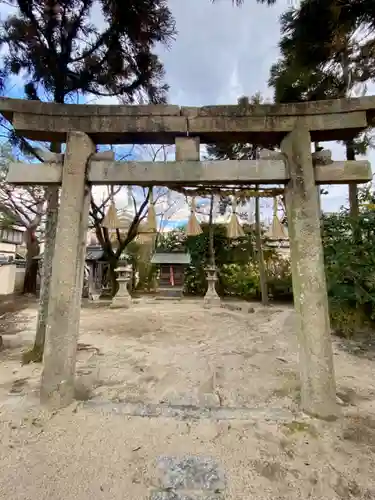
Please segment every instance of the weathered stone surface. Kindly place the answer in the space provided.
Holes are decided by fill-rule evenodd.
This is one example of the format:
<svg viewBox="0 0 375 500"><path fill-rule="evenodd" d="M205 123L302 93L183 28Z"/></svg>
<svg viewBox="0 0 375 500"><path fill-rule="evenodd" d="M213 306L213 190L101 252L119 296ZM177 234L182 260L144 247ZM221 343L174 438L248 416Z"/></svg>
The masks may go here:
<svg viewBox="0 0 375 500"><path fill-rule="evenodd" d="M10 163L7 175L7 182L19 185L45 185L62 184L62 164L56 163L54 162L35 164L16 162Z"/></svg>
<svg viewBox="0 0 375 500"><path fill-rule="evenodd" d="M129 105L108 105L66 104L50 103L38 101L30 101L22 99L16 99L0 97L0 111L2 114L25 113L45 115L86 117L97 116L147 116L151 115L164 116L180 116L180 109L179 105L163 104Z"/></svg>
<svg viewBox="0 0 375 500"><path fill-rule="evenodd" d="M241 311L247 313L254 313L255 311L254 307L248 304L237 304L225 303L225 302L221 304L221 307L227 309L231 311Z"/></svg>
<svg viewBox="0 0 375 500"><path fill-rule="evenodd" d="M185 161L183 160L192 161L199 161L200 157L200 142L199 137L177 137L175 141L176 151L176 161Z"/></svg>
<svg viewBox="0 0 375 500"><path fill-rule="evenodd" d="M9 116L16 112L23 113L66 116L70 115L75 116L107 115L118 116L146 116L150 115L187 116L213 116L254 115L258 116L275 115L295 116L317 114L331 114L375 110L375 96L366 96L358 98L350 98L280 104L265 104L244 106L232 105L220 105L197 107L166 104L152 105L106 105L64 104L50 103L0 97L0 113Z"/></svg>
<svg viewBox="0 0 375 500"><path fill-rule="evenodd" d="M296 121L296 116L271 115L261 116L252 115L246 116L225 116L201 116L194 118L188 118L188 125L189 133L195 135L199 135L205 138L210 137L215 135L220 136L225 134L246 133L271 134L279 134L290 132L294 128ZM311 132L323 131L327 134L331 130L359 129L367 127L367 119L365 111L356 111L356 112L341 114L307 115L300 119Z"/></svg>
<svg viewBox="0 0 375 500"><path fill-rule="evenodd" d="M79 116L75 115L46 115L19 113L15 113L12 122L16 132L34 140L58 141L65 142L67 132L75 130L82 131L91 136L96 144L102 143L106 144L119 143L127 144L136 143L162 143L169 144L174 142L174 137L180 135L187 135L187 118L180 116L156 115L126 115L122 116L109 114L105 115Z"/></svg>
<svg viewBox="0 0 375 500"><path fill-rule="evenodd" d="M216 290L216 283L218 280L217 274L217 270L215 265L211 265L206 268L207 290L203 300L204 302L204 307L207 308L216 307L220 307L221 300Z"/></svg>
<svg viewBox="0 0 375 500"><path fill-rule="evenodd" d="M369 182L368 180L370 175L372 176L371 164L367 161L335 161L327 165L315 165L315 184L346 184L350 182L357 183Z"/></svg>
<svg viewBox="0 0 375 500"><path fill-rule="evenodd" d="M123 402L115 403L106 401L95 400L87 402L87 406L95 410L117 414L120 416L130 416L150 418L155 418L159 417L168 418L174 418L180 420L184 420L188 419L195 420L205 419L216 420L240 420L255 421L260 420L280 422L290 421L294 418L293 413L287 410L276 408L250 408L216 407L212 408L195 406L183 405L140 403L129 403Z"/></svg>
<svg viewBox="0 0 375 500"><path fill-rule="evenodd" d="M119 286L116 294L113 298L110 307L113 309L129 309L132 305L132 298L128 290L128 283L130 282L132 274L132 270L131 266L120 266L116 269L117 277L117 281Z"/></svg>
<svg viewBox="0 0 375 500"><path fill-rule="evenodd" d="M161 185L180 184L185 185L197 183L234 183L238 184L259 183L263 184L286 183L290 178L284 162L280 160L243 160L213 161L199 162L195 161L177 162L115 162L104 160L100 161L92 160L88 174L89 182L100 185L114 184L119 185ZM370 181L372 177L371 164L367 161L339 161L326 165L315 166L315 184L333 184L362 183ZM60 184L62 177L62 164L51 163L35 164L19 163L10 163L6 182L22 185L41 185Z"/></svg>
<svg viewBox="0 0 375 500"><path fill-rule="evenodd" d="M328 165L332 163L333 162L332 157L332 152L329 150L320 150L322 151L317 151L312 153L312 157L313 165Z"/></svg>
<svg viewBox="0 0 375 500"><path fill-rule="evenodd" d="M220 407L220 400L219 395L213 392L205 392L207 393L203 393L199 394L199 406L211 408Z"/></svg>
<svg viewBox="0 0 375 500"><path fill-rule="evenodd" d="M207 293L206 295L203 299L203 306L205 309L209 309L215 307L221 307L221 300L219 296L217 294L216 296L212 294L212 295L207 296Z"/></svg>
<svg viewBox="0 0 375 500"><path fill-rule="evenodd" d="M184 456L182 457L160 457L158 461L158 467L161 472L160 480L162 488L176 490L207 490L220 491L225 488L225 477L215 460L209 457L193 456Z"/></svg>
<svg viewBox="0 0 375 500"><path fill-rule="evenodd" d="M108 181L121 184L121 179L128 179L129 184L139 183L137 185L149 184L158 185L161 181L165 186L169 183L187 185L197 183L216 183L221 184L227 182L249 183L253 182L274 183L274 179L278 178L282 183L286 176L286 168L283 161L257 160L230 160L226 161L192 161L160 163L156 162L129 162L125 163L119 162L115 163L107 162L91 162L89 179L96 183L102 178L101 184L108 184Z"/></svg>
<svg viewBox="0 0 375 500"><path fill-rule="evenodd" d="M4 98L0 99L0 111L7 119L11 120L16 131L31 139L65 142L66 132L79 130L89 134L95 142L104 144L115 143L136 143L173 144L176 137L194 134L200 135L201 143L235 142L241 139L258 143L279 144L285 134L293 129L296 118L303 119L310 130L313 141L326 140L342 140L350 138L363 129L373 124L375 113L375 96L367 96L362 98L275 105L239 106L209 106L200 108L163 105L128 106L120 105L64 105Z"/></svg>
<svg viewBox="0 0 375 500"><path fill-rule="evenodd" d="M63 162L64 158L64 154L62 153L58 153L52 152L43 148L35 148L35 151L44 162L61 163Z"/></svg>
<svg viewBox="0 0 375 500"><path fill-rule="evenodd" d="M232 105L218 105L198 107L186 106L181 107L181 114L188 117L201 116L264 116L268 115L273 116L294 116L344 113L358 111L375 110L375 96L365 96L359 98L337 99L330 100L280 104L265 104L244 106Z"/></svg>
<svg viewBox="0 0 375 500"><path fill-rule="evenodd" d="M81 302L80 297L83 284L84 258L89 211L90 193L85 181L85 166L88 159L94 150L94 146L89 137L80 131L69 134L64 162L62 189L56 236L56 245L53 260L44 355L44 361L40 394L41 401L53 407L60 407L70 404L74 397L74 381L77 343L79 327L80 306Z"/></svg>
<svg viewBox="0 0 375 500"><path fill-rule="evenodd" d="M328 310L328 303L320 225L320 212L316 190L311 153L311 139L308 131L303 124L298 124L294 131L285 138L281 145L282 151L286 155L291 179L285 188L292 269L294 302L299 324L297 329L298 335L301 381L301 404L304 411L323 418L330 418L337 415L337 410L330 324Z"/></svg>
<svg viewBox="0 0 375 500"><path fill-rule="evenodd" d="M224 500L225 496L221 493L205 493L201 494L199 493L191 494L187 494L182 492L174 491L155 491L151 493L150 500Z"/></svg>

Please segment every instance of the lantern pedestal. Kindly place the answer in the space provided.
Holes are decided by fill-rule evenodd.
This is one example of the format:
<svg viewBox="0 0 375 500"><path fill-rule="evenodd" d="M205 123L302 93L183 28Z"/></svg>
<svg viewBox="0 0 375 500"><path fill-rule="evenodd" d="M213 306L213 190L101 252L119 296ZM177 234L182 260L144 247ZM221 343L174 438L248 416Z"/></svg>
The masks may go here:
<svg viewBox="0 0 375 500"><path fill-rule="evenodd" d="M128 290L127 286L131 279L132 273L132 266L120 266L114 270L117 272L117 281L119 285L119 289L115 296L114 296L110 305L111 308L122 308L126 309L130 307L132 303L132 298Z"/></svg>
<svg viewBox="0 0 375 500"><path fill-rule="evenodd" d="M216 270L216 266L208 266L207 269L207 276L208 288L206 293L204 297L204 307L207 308L214 306L220 306L221 300L217 293L215 285L218 280Z"/></svg>

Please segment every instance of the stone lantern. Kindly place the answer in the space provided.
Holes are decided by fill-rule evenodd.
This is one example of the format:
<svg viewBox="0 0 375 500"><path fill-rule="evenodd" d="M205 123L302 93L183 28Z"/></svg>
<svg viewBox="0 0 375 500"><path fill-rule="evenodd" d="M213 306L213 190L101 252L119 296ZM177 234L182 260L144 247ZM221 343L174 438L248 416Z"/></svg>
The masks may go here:
<svg viewBox="0 0 375 500"><path fill-rule="evenodd" d="M113 298L110 307L113 308L129 308L132 303L132 298L128 290L128 284L131 280L132 276L132 266L125 263L121 263L115 270L117 274L117 281L119 286L118 290L116 294Z"/></svg>
<svg viewBox="0 0 375 500"><path fill-rule="evenodd" d="M207 278L208 286L207 291L204 297L204 307L220 306L221 300L217 293L215 285L218 280L216 267L215 265L211 265L207 267Z"/></svg>

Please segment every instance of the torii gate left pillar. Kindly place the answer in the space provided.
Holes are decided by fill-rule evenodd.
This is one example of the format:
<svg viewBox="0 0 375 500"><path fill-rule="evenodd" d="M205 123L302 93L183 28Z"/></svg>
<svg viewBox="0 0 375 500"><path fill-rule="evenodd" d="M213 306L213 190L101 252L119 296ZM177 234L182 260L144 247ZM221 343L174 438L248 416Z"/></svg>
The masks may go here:
<svg viewBox="0 0 375 500"><path fill-rule="evenodd" d="M84 260L90 201L90 190L86 183L87 167L90 157L95 151L95 147L88 135L82 132L68 132L62 175L62 185L60 206L57 225L55 248L53 260L49 303L41 385L40 394L41 402L57 408L69 405L74 400L74 383L77 345L79 330L81 299L84 275Z"/></svg>

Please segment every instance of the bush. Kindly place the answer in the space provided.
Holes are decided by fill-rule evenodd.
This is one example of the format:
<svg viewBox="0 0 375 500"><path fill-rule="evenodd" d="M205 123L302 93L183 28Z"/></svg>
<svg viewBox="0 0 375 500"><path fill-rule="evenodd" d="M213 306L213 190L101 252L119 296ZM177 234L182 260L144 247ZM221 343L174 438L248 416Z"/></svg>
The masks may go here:
<svg viewBox="0 0 375 500"><path fill-rule="evenodd" d="M344 210L340 213L323 217L323 239L327 285L329 299L331 322L333 329L339 334L349 337L364 328L372 327L375 319L375 215L372 211L360 214L358 218L353 221Z"/></svg>
<svg viewBox="0 0 375 500"><path fill-rule="evenodd" d="M198 267L190 266L186 268L185 274L184 289L184 294L187 295L203 296L207 289L207 285L205 273L203 267Z"/></svg>
<svg viewBox="0 0 375 500"><path fill-rule="evenodd" d="M225 264L220 271L220 277L221 293L222 295L233 296L248 300L260 297L260 287L258 266L251 262L245 265L233 264Z"/></svg>
<svg viewBox="0 0 375 500"><path fill-rule="evenodd" d="M267 276L268 290L269 294L273 299L290 301L293 300L292 278L290 260L277 256L267 261Z"/></svg>
<svg viewBox="0 0 375 500"><path fill-rule="evenodd" d="M325 215L322 219L322 234L331 323L336 333L349 337L366 328L373 327L375 322L375 212L366 210L353 221L343 209L339 214ZM223 296L232 296L248 300L260 298L259 272L254 251L254 235L250 232L241 240L227 240L224 227L215 226L215 259L219 270L218 293ZM192 256L191 266L186 270L185 293L203 296L207 288L204 268L208 263L208 240L207 227L203 226L203 235L187 238L180 235L168 235L169 240L178 245L183 243ZM293 296L290 261L279 257L275 253L266 249L264 253L267 272L268 289L271 298L281 300L292 300Z"/></svg>

